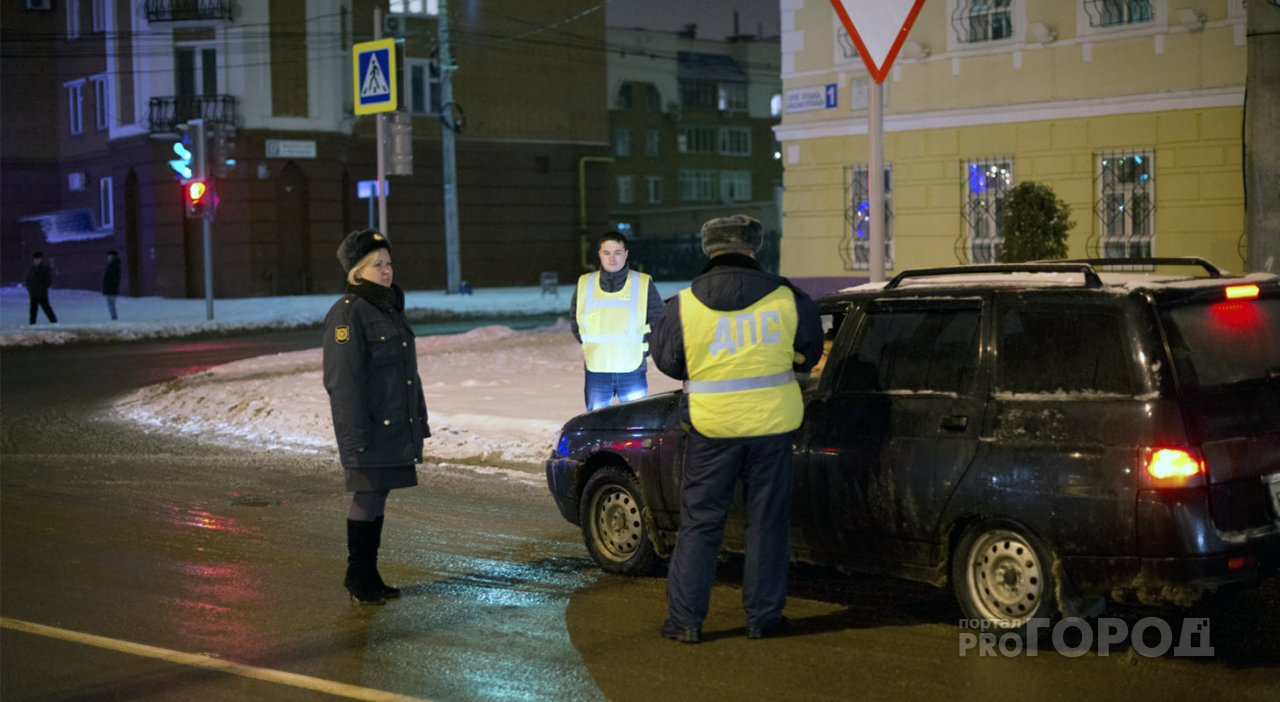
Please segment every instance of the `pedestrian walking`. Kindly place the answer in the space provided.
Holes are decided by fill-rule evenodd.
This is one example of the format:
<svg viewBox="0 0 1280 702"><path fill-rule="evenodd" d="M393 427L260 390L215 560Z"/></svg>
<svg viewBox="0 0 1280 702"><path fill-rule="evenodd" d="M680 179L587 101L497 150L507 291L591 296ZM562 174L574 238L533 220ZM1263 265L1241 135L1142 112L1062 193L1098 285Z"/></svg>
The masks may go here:
<svg viewBox="0 0 1280 702"><path fill-rule="evenodd" d="M703 250L711 259L699 275L668 304L652 335L655 365L668 376L685 381L684 412L689 427L684 460L679 529L670 562L667 586L668 617L660 629L664 637L687 643L698 643L707 612L727 514L737 482L743 484L747 513L743 599L749 639L762 638L784 634L789 624L783 614L787 589L792 481L792 436L803 420L804 406L794 372L808 372L821 357L823 338L819 314L812 300L785 278L764 272L754 258L764 234L760 222L743 214L706 221L701 230Z"/></svg>
<svg viewBox="0 0 1280 702"><path fill-rule="evenodd" d="M25 283L30 299L29 324L34 325L37 320L37 310L42 309L50 323L57 323L57 317L49 302L49 293L52 283L53 273L51 267L44 261L42 252L36 250L32 257L32 264L25 278Z"/></svg>
<svg viewBox="0 0 1280 702"><path fill-rule="evenodd" d="M393 282L390 242L384 234L372 228L348 233L338 248L337 257L347 274L347 290L326 315L323 345L323 382L329 396L340 461L344 469L346 489L354 494L347 513L348 564L344 582L352 600L367 605L383 605L388 598L400 597L400 590L385 583L376 567L389 491L417 485L415 464L422 461L424 440L430 436L425 399L417 364L414 336L404 315L404 293Z"/></svg>
<svg viewBox="0 0 1280 702"><path fill-rule="evenodd" d="M103 276L102 291L106 301L111 320L118 320L116 302L119 293L121 270L121 263L116 251L107 251L107 261Z"/></svg>
<svg viewBox="0 0 1280 702"><path fill-rule="evenodd" d="M588 411L609 405L615 396L622 402L644 397L648 391L647 375L648 337L652 325L662 314L663 302L650 275L629 269L626 236L610 230L596 240L600 270L582 275L570 300L572 333L582 346L584 358L584 398Z"/></svg>

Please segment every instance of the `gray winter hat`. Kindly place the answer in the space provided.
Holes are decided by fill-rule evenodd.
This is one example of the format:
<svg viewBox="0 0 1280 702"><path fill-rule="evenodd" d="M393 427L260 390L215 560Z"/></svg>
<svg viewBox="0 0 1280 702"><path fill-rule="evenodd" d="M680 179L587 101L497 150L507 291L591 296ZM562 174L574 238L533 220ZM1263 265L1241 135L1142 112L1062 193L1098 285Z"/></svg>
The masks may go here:
<svg viewBox="0 0 1280 702"><path fill-rule="evenodd" d="M706 222L701 229L701 243L704 253L709 256L728 251L743 250L755 253L762 244L763 234L762 224L757 220L742 213L730 216L712 219Z"/></svg>
<svg viewBox="0 0 1280 702"><path fill-rule="evenodd" d="M364 257L378 249L386 249L390 252L391 246L388 238L376 229L370 228L366 229L353 231L344 238L337 250L337 257L345 272L349 273Z"/></svg>

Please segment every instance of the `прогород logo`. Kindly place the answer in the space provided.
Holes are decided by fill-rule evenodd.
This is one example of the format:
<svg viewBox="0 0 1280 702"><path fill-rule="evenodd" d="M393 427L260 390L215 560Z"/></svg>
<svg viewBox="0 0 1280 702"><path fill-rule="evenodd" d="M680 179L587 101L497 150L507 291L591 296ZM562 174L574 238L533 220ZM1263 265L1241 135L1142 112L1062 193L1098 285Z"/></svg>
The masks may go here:
<svg viewBox="0 0 1280 702"><path fill-rule="evenodd" d="M1054 651L1066 657L1078 657L1093 649L1096 640L1098 656L1109 656L1112 650L1127 643L1129 648L1146 657L1161 657L1172 648L1174 657L1213 657L1214 649L1210 642L1210 618L1184 618L1177 637L1168 621L1155 617L1146 617L1135 623L1131 629L1123 619L1100 617L1095 624L1074 616L1060 620L1052 628L1050 640ZM1035 618L1027 622L1025 635L1012 632L996 633L1011 626L1000 621L975 619L961 620L958 652L960 657L975 655L979 657L1038 655L1041 635L1051 626L1048 618ZM1068 644L1066 636L1068 631L1075 631L1080 641Z"/></svg>

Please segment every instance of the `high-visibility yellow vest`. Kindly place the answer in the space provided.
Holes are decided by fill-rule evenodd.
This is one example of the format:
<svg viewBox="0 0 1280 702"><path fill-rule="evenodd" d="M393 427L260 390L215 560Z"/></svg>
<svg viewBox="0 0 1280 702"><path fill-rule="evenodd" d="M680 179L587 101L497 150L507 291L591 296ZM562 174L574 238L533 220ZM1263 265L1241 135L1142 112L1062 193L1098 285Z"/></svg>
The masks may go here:
<svg viewBox="0 0 1280 702"><path fill-rule="evenodd" d="M729 311L711 309L698 300L688 288L679 293L682 329L688 376L685 386L692 425L699 433L712 438L755 437L794 431L802 424L804 410L801 392L792 370L795 359L794 342L798 321L794 295L788 287L782 286L746 309Z"/></svg>
<svg viewBox="0 0 1280 702"><path fill-rule="evenodd" d="M579 277L576 299L576 315L587 370L594 372L622 373L636 370L642 362L648 347L644 337L650 330L647 320L648 293L651 276L631 270L622 288L613 293L602 291L599 282L599 272L585 274Z"/></svg>

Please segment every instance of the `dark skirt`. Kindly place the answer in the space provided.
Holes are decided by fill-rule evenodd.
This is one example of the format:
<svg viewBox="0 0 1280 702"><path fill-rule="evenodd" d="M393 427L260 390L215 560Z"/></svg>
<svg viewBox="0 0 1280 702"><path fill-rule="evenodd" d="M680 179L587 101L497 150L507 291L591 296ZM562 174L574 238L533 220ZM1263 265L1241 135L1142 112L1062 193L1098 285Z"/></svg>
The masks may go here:
<svg viewBox="0 0 1280 702"><path fill-rule="evenodd" d="M346 490L351 492L376 491L412 487L418 484L415 466L410 465L395 467L367 468L344 468Z"/></svg>

